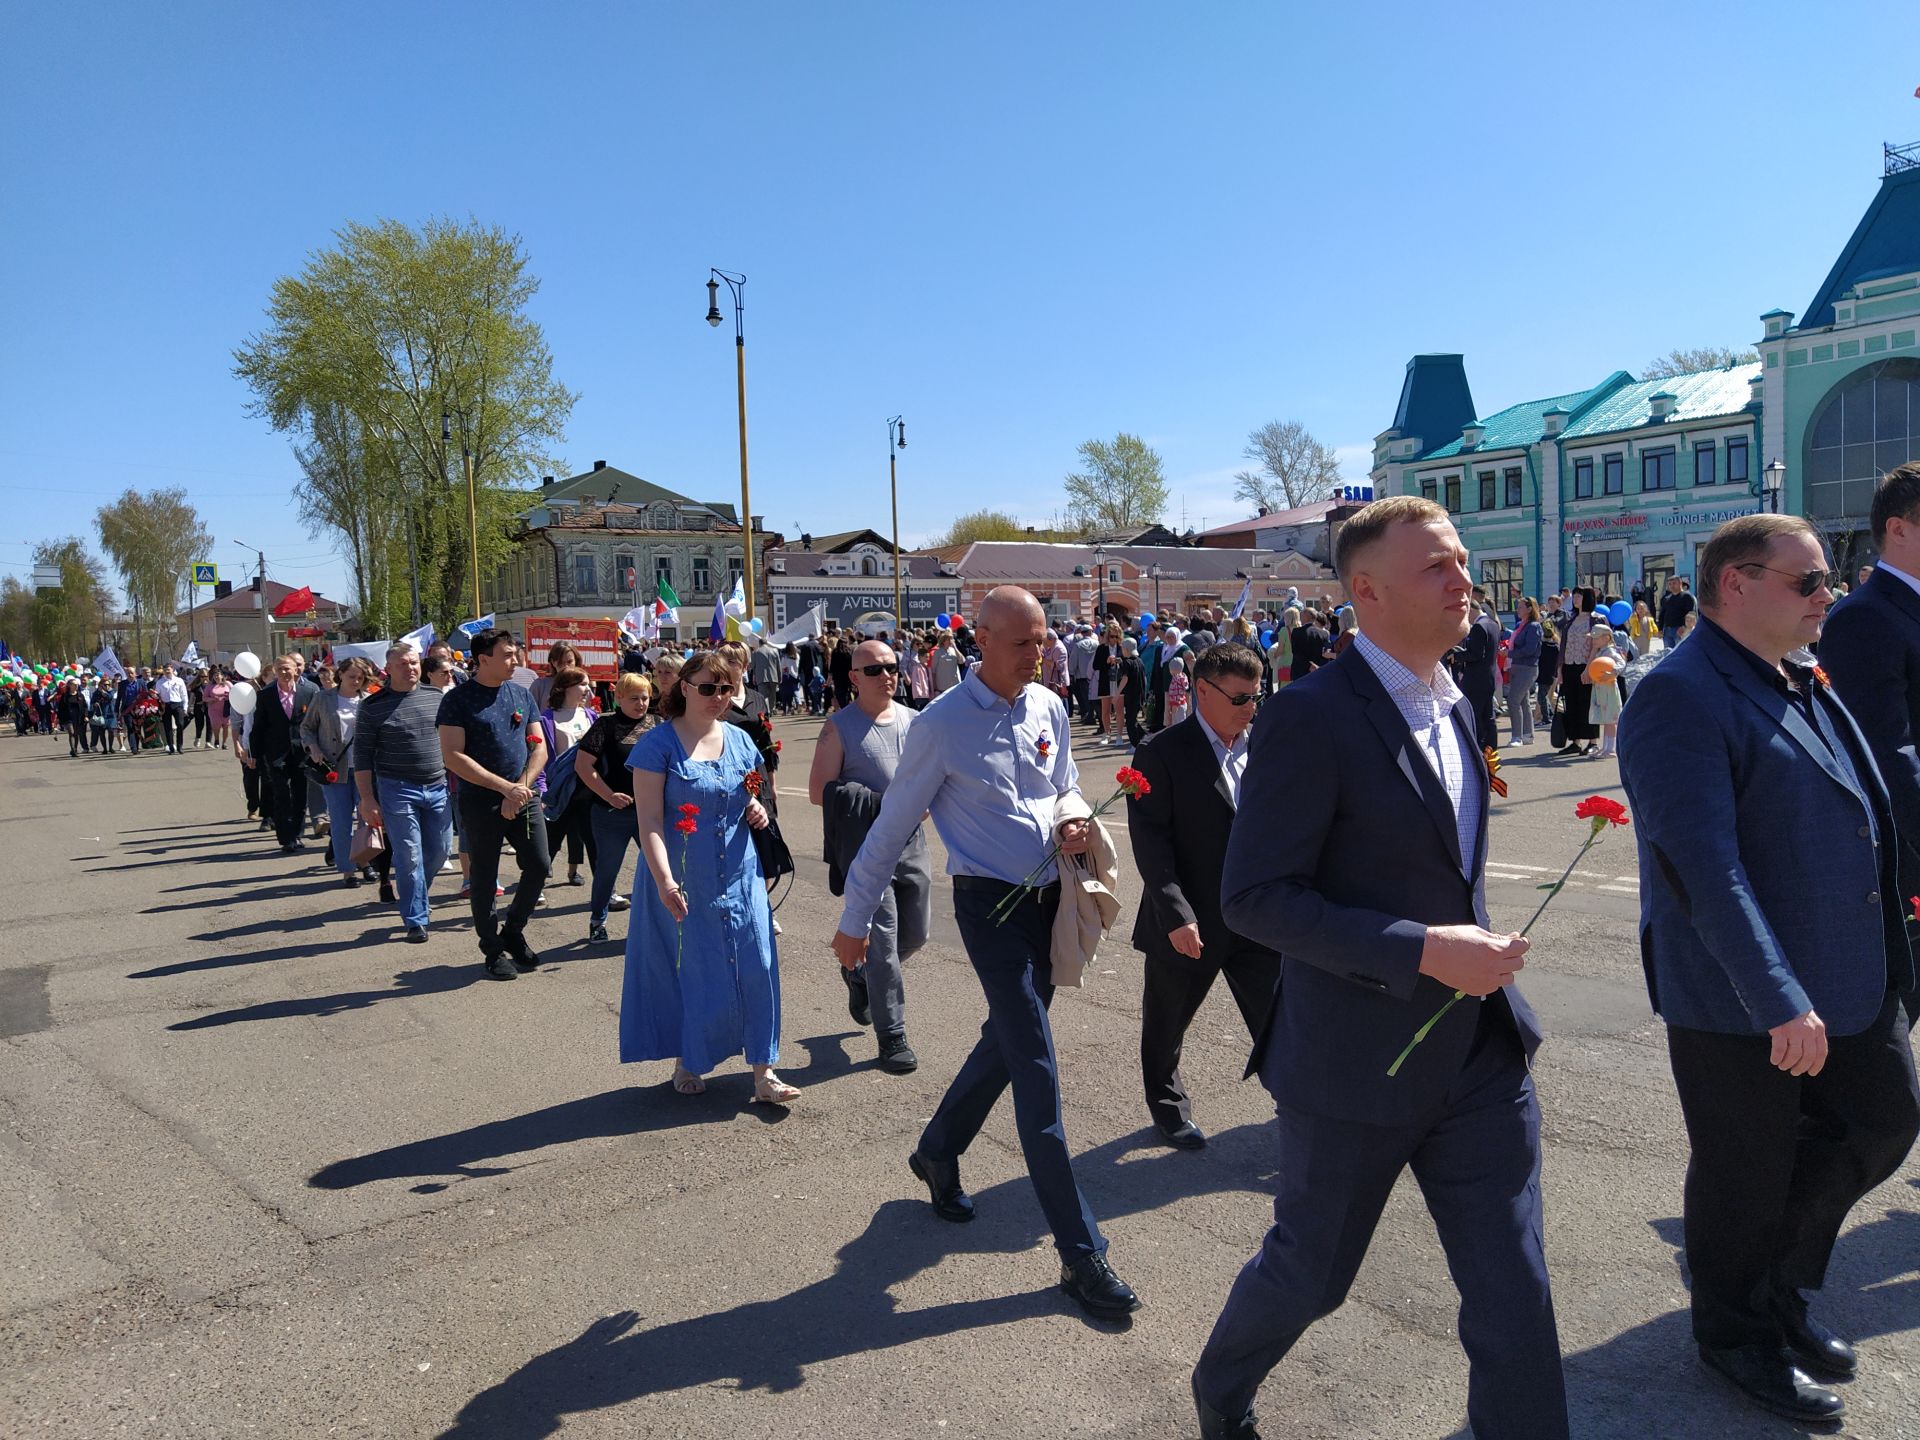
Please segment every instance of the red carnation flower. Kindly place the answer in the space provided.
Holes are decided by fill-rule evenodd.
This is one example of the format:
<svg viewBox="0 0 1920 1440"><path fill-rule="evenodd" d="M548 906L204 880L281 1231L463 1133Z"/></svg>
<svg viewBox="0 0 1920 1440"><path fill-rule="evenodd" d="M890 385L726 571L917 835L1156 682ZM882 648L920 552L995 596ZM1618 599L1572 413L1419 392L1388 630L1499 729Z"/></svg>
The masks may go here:
<svg viewBox="0 0 1920 1440"><path fill-rule="evenodd" d="M684 835L691 835L697 832L697 821L691 816L685 816L675 822L675 829Z"/></svg>
<svg viewBox="0 0 1920 1440"><path fill-rule="evenodd" d="M1920 921L1920 895L1910 897L1910 904L1912 908L1913 916L1913 920Z"/></svg>
<svg viewBox="0 0 1920 1440"><path fill-rule="evenodd" d="M695 804L689 803L683 803L678 808L678 813L683 817L687 817L696 816L699 812L700 807Z"/></svg>
<svg viewBox="0 0 1920 1440"><path fill-rule="evenodd" d="M338 783L339 779L338 771L329 769L325 776L325 782L331 784Z"/></svg>
<svg viewBox="0 0 1920 1440"><path fill-rule="evenodd" d="M1133 767L1122 767L1116 774L1116 781L1124 792L1131 798L1142 798L1151 792L1151 785L1143 773Z"/></svg>
<svg viewBox="0 0 1920 1440"><path fill-rule="evenodd" d="M1630 823L1627 809L1618 802L1602 796L1594 795L1579 802L1575 811L1576 818L1591 820L1622 827Z"/></svg>

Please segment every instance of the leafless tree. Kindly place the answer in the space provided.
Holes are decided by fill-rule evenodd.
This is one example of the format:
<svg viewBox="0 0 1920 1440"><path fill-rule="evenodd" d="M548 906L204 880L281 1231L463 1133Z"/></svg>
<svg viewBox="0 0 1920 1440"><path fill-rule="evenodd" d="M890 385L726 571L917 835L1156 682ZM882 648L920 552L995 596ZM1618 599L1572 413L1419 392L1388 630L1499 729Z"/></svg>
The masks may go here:
<svg viewBox="0 0 1920 1440"><path fill-rule="evenodd" d="M1236 473L1235 498L1256 506L1261 513L1294 508L1328 498L1340 480L1339 466L1333 449L1316 440L1299 421L1272 421L1250 432L1243 457L1258 462L1260 468Z"/></svg>
<svg viewBox="0 0 1920 1440"><path fill-rule="evenodd" d="M1676 349L1651 361L1642 368L1642 380L1658 379L1753 362L1758 359L1757 353L1750 349L1737 352L1728 348L1711 346L1689 349Z"/></svg>

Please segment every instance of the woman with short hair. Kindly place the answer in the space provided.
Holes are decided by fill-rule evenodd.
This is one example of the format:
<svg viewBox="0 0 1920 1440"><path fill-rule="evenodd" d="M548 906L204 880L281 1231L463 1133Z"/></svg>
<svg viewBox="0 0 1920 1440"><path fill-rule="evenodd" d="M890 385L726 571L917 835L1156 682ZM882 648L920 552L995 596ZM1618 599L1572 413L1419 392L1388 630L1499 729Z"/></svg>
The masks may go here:
<svg viewBox="0 0 1920 1440"><path fill-rule="evenodd" d="M539 710L547 746L545 768L536 789L541 790L546 811L549 853L557 858L563 836L567 852L567 884L581 885L580 865L592 855L593 842L590 830L590 796L566 775L574 766L567 754L586 736L600 716L590 700L589 679L584 669L569 663L553 671L549 696L553 703ZM564 801L555 793L564 789Z"/></svg>
<svg viewBox="0 0 1920 1440"><path fill-rule="evenodd" d="M377 877L373 866L355 867L351 855L358 799L352 772L352 744L360 704L374 671L370 663L357 657L347 660L337 671L333 688L323 691L307 709L298 737L317 773L329 823L329 848L333 865L349 889ZM390 881L381 880L381 900L392 902ZM274 703L271 691L264 697L267 703Z"/></svg>

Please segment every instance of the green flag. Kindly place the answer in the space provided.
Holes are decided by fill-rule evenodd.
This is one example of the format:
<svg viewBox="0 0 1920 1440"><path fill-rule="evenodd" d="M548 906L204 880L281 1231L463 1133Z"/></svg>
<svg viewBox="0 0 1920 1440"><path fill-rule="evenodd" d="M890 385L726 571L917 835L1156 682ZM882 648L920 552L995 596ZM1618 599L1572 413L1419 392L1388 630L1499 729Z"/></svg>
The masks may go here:
<svg viewBox="0 0 1920 1440"><path fill-rule="evenodd" d="M680 607L681 601L663 574L657 577L656 598L668 608L676 610Z"/></svg>

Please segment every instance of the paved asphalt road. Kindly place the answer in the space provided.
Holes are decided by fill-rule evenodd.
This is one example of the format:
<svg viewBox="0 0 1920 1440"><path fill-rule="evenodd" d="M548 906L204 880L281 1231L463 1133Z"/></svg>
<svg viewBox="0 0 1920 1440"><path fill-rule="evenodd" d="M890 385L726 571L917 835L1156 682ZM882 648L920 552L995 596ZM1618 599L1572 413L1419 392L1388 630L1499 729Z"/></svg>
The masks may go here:
<svg viewBox="0 0 1920 1440"><path fill-rule="evenodd" d="M788 1115L748 1105L745 1070L724 1071L700 1099L673 1095L666 1066L614 1063L623 919L610 946L585 946L584 890L555 889L532 932L548 963L514 985L484 983L448 882L430 946L399 945L391 915L304 859L282 858L244 821L235 764L225 753L68 760L60 740L0 736L0 890L8 899L0 1003L0 1436L357 1436L937 1437L1185 1436L1192 1432L1186 1377L1231 1279L1263 1234L1271 1188L1270 1104L1239 1078L1247 1040L1222 986L1193 1027L1186 1068L1213 1145L1194 1155L1150 1144L1136 1074L1139 959L1110 937L1085 989L1054 1005L1077 1169L1144 1309L1128 1329L1088 1323L1065 1302L1004 1103L964 1166L981 1218L966 1228L935 1221L903 1160L975 1032L984 1006L939 893L935 940L910 966L910 1034L923 1068L904 1080L874 1069L872 1036L849 1023L826 940L835 919L802 786L817 722L787 723L782 810L803 869L784 920L784 1072L806 1092ZM1677 1221L1684 1147L1659 1027L1648 1015L1636 960L1634 848L1613 838L1540 927L1526 982L1552 1033L1537 1066L1545 1113L1548 1240L1578 1436L1749 1440L1802 1433L1730 1400L1690 1355ZM1268 1436L1432 1440L1464 1435L1465 1366L1453 1332L1456 1299L1416 1189L1401 1185L1347 1307L1311 1331L1262 1392ZM1920 1436L1920 1169L1912 1164L1859 1208L1840 1245L1822 1314L1862 1344L1864 1377L1847 1388L1853 1436ZM1619 792L1612 761L1551 762L1535 750L1509 760L1512 798L1496 808L1490 893L1496 921L1517 925L1580 840L1571 805L1589 791ZM1102 792L1113 754L1079 747L1089 791Z"/></svg>

